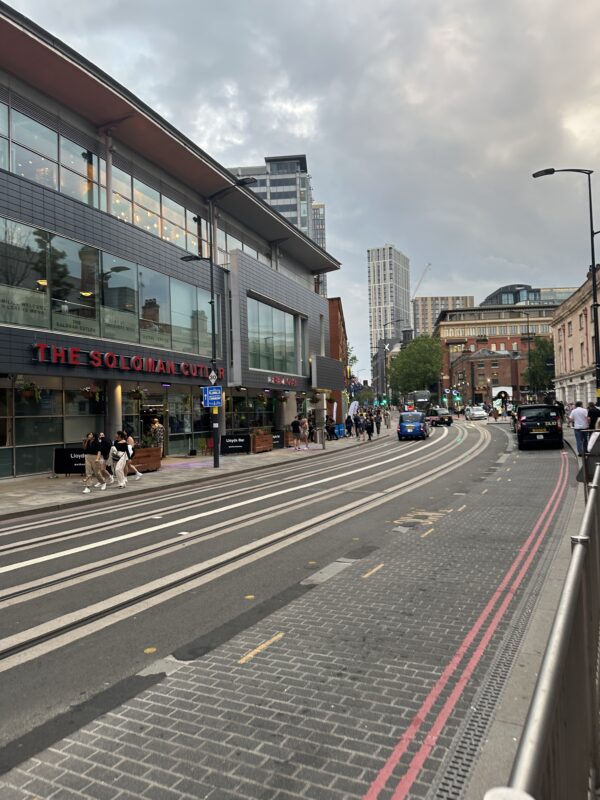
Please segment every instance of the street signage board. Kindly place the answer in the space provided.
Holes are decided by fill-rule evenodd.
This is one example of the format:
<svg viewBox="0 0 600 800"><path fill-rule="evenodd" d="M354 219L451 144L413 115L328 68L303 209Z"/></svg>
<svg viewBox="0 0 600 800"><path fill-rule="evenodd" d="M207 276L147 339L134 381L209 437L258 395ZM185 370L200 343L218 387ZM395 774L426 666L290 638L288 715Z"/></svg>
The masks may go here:
<svg viewBox="0 0 600 800"><path fill-rule="evenodd" d="M222 407L222 386L206 386L202 387L203 393L203 405L206 407Z"/></svg>
<svg viewBox="0 0 600 800"><path fill-rule="evenodd" d="M213 370L212 369L208 376L211 383L212 384L214 385L218 377L217 373Z"/></svg>

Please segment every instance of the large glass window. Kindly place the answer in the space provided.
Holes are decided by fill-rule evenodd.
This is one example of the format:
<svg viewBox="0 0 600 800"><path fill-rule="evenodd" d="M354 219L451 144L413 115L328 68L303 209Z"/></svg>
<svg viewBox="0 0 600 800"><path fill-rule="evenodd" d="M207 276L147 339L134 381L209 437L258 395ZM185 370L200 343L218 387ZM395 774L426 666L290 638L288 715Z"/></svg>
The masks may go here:
<svg viewBox="0 0 600 800"><path fill-rule="evenodd" d="M84 176L90 181L100 183L100 159L92 152L62 136L60 138L60 161L62 165Z"/></svg>
<svg viewBox="0 0 600 800"><path fill-rule="evenodd" d="M133 220L135 225L157 236L161 236L160 217L161 206L160 201L160 193L138 180L134 178L133 183L134 204L133 211Z"/></svg>
<svg viewBox="0 0 600 800"><path fill-rule="evenodd" d="M170 304L169 281L168 277L145 267L138 267L139 312L140 340L142 344L170 348L171 344Z"/></svg>
<svg viewBox="0 0 600 800"><path fill-rule="evenodd" d="M46 268L46 257L48 236L46 232L0 218L0 321L13 324L49 328L48 278Z"/></svg>
<svg viewBox="0 0 600 800"><path fill-rule="evenodd" d="M8 144L8 140L0 138L0 169L7 170L9 169L9 164L8 151L9 153Z"/></svg>
<svg viewBox="0 0 600 800"><path fill-rule="evenodd" d="M186 352L197 352L197 299L194 292L190 292L190 285L172 278L170 281L171 303L172 340L173 349Z"/></svg>
<svg viewBox="0 0 600 800"><path fill-rule="evenodd" d="M17 142L57 162L58 150L58 133L54 131L29 117L13 109L11 113L11 119L12 137L13 141Z"/></svg>
<svg viewBox="0 0 600 800"><path fill-rule="evenodd" d="M247 307L249 351L249 364L251 368L293 373L297 372L297 349L295 333L295 320L293 315L260 302L252 298L248 298Z"/></svg>
<svg viewBox="0 0 600 800"><path fill-rule="evenodd" d="M117 193L113 192L113 197L112 201L113 205L112 210L113 215L127 222L132 223L132 203Z"/></svg>
<svg viewBox="0 0 600 800"><path fill-rule="evenodd" d="M52 329L95 336L99 335L98 295L99 251L89 246L51 235L48 254L50 289L52 304Z"/></svg>
<svg viewBox="0 0 600 800"><path fill-rule="evenodd" d="M164 195L162 197L162 214L164 219L166 219L180 227L185 229L186 221L186 216L184 207Z"/></svg>
<svg viewBox="0 0 600 800"><path fill-rule="evenodd" d="M139 342L138 320L137 268L136 264L107 253L102 253L101 289L101 327L102 337L132 342Z"/></svg>
<svg viewBox="0 0 600 800"><path fill-rule="evenodd" d="M159 215L152 212L135 204L133 205L133 221L135 225L156 236L160 236L160 219Z"/></svg>
<svg viewBox="0 0 600 800"><path fill-rule="evenodd" d="M131 200L132 198L131 176L127 173L119 168L112 165L112 189L123 197Z"/></svg>
<svg viewBox="0 0 600 800"><path fill-rule="evenodd" d="M8 108L6 104L0 102L0 135L8 137Z"/></svg>
<svg viewBox="0 0 600 800"><path fill-rule="evenodd" d="M54 190L58 190L58 169L57 164L43 156L37 154L13 143L11 150L12 172L19 176L36 182Z"/></svg>
<svg viewBox="0 0 600 800"><path fill-rule="evenodd" d="M210 292L203 289L197 288L197 322L198 340L199 344L198 349L199 354L204 356L211 357L212 353L212 323L210 299ZM219 295L215 295L214 299L215 317L215 344L217 357L221 357L221 339L220 334L221 328L220 299Z"/></svg>
<svg viewBox="0 0 600 800"><path fill-rule="evenodd" d="M60 192L96 208L100 208L100 188L97 184L63 167L62 166L60 178Z"/></svg>

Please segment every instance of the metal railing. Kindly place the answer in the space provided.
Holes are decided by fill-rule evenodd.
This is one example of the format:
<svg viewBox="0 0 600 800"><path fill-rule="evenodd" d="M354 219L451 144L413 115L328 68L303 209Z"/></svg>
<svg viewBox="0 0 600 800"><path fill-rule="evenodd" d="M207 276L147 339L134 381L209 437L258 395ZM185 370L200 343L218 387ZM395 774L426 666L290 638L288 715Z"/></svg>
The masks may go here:
<svg viewBox="0 0 600 800"><path fill-rule="evenodd" d="M575 800L595 797L600 766L599 739L599 671L598 656L600 609L600 469L596 468L590 487L579 535L571 537L571 557L566 578L508 784L488 791L484 800Z"/></svg>

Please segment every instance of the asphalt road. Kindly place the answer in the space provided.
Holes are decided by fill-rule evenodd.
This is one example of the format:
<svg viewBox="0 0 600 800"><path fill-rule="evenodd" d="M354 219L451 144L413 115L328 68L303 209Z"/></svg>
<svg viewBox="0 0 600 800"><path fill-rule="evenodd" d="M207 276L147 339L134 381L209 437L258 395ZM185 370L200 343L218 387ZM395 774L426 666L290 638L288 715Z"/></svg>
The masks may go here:
<svg viewBox="0 0 600 800"><path fill-rule="evenodd" d="M513 543L509 521L512 492L527 477L532 517L542 509L567 457L558 451L516 452L509 432L500 426L464 422L436 430L427 442L374 441L332 456L222 480L196 488L171 489L114 506L57 513L0 527L0 604L3 622L0 643L0 767L4 771L139 691L154 679L140 676L150 662L174 654L181 661L198 659L303 595L340 563L370 558L394 544L405 556L412 608L418 609L412 634L417 642L431 634L426 603L437 608L445 591L452 606L465 608L465 618L454 620L461 630L485 603L485 588L497 581ZM445 520L465 512L470 498L478 497L477 513L464 527L474 534L457 549L441 534ZM506 516L506 540L490 542L485 529ZM478 571L476 578L464 569L471 549ZM401 645L411 651L409 639Z"/></svg>

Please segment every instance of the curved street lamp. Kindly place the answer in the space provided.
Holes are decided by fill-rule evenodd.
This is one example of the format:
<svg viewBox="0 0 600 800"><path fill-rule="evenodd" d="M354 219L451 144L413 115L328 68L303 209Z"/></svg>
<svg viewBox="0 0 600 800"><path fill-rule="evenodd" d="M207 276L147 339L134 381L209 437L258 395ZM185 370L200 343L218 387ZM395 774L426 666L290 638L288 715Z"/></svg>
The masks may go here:
<svg viewBox="0 0 600 800"><path fill-rule="evenodd" d="M537 178L552 175L559 172L572 172L586 175L588 184L589 223L590 227L591 263L592 291L592 311L593 317L594 339L595 377L596 389L596 403L600 397L600 349L598 315L597 288L597 282L594 238L600 231L594 231L592 198L591 177L593 170L571 168L561 169L547 168L533 173L532 177Z"/></svg>

